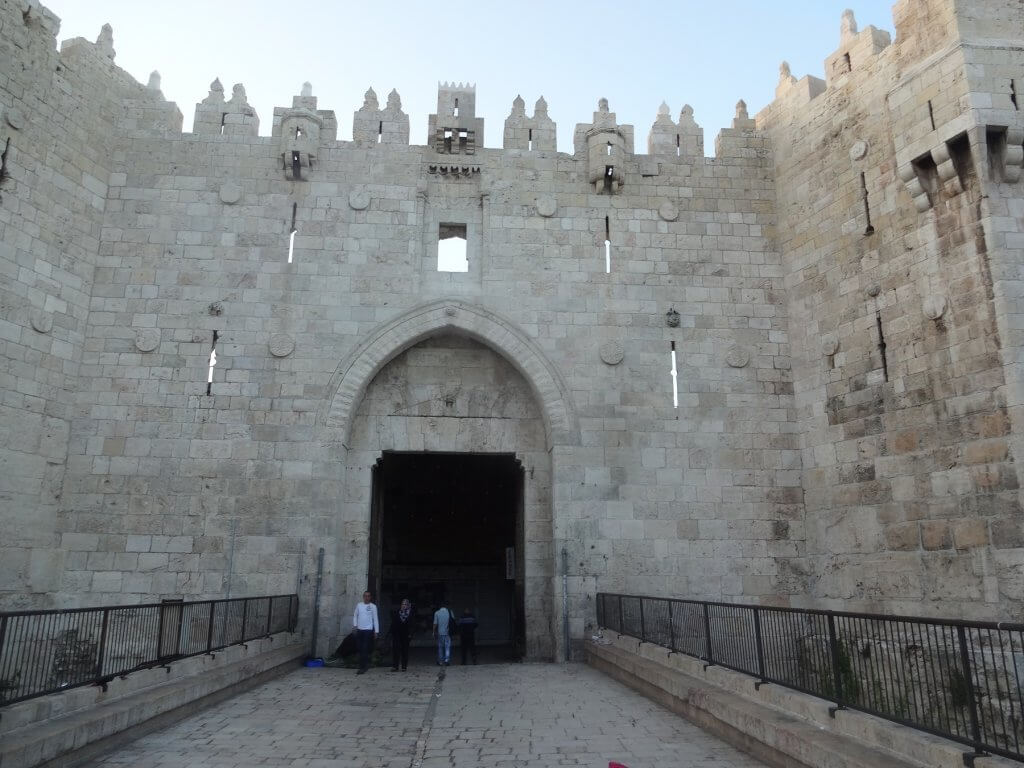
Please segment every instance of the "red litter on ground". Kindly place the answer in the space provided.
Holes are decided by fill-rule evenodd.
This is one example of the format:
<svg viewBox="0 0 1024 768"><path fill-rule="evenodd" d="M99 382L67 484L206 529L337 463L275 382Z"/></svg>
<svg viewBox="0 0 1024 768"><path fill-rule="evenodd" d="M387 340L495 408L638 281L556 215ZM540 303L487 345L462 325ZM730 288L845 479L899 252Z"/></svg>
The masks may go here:
<svg viewBox="0 0 1024 768"><path fill-rule="evenodd" d="M628 766L626 766L620 763L613 761L612 761L608 763L608 768L628 768Z"/></svg>

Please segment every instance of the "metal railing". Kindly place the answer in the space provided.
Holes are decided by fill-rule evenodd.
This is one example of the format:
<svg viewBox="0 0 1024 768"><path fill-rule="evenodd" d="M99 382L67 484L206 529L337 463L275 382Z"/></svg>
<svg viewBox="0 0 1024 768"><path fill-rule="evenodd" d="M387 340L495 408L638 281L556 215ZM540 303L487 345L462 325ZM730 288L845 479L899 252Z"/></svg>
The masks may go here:
<svg viewBox="0 0 1024 768"><path fill-rule="evenodd" d="M968 745L978 754L989 752L1024 762L1024 725L1024 624L977 622L772 607L599 593L597 597L598 626L756 677L763 683L773 683L832 701L835 709L855 709Z"/></svg>
<svg viewBox="0 0 1024 768"><path fill-rule="evenodd" d="M178 659L202 654L295 628L298 605L298 595L281 595L192 602L166 601L162 603L43 611L0 612L0 706L84 685L103 684L117 676Z"/></svg>

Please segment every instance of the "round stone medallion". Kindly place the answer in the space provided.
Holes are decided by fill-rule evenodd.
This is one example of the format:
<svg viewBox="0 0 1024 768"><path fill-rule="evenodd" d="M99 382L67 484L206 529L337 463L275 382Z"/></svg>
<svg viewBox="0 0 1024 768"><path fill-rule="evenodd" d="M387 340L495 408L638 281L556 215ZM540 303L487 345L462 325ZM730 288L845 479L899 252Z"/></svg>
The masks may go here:
<svg viewBox="0 0 1024 768"><path fill-rule="evenodd" d="M53 319L51 314L41 309L34 309L30 315L30 322L33 329L40 333L48 333L52 330L53 324Z"/></svg>
<svg viewBox="0 0 1024 768"><path fill-rule="evenodd" d="M292 353L295 347L295 342L293 338L287 334L281 333L271 335L269 342L269 350L272 355L276 357L285 357Z"/></svg>
<svg viewBox="0 0 1024 768"><path fill-rule="evenodd" d="M624 359L624 348L622 342L617 340L610 340L601 345L599 349L599 354L601 359L605 364L612 365L617 365Z"/></svg>
<svg viewBox="0 0 1024 768"><path fill-rule="evenodd" d="M160 331L155 328L143 328L136 331L135 345L141 352L150 352L156 349L160 341Z"/></svg>
<svg viewBox="0 0 1024 768"><path fill-rule="evenodd" d="M725 359L727 364L731 367L736 368L743 368L749 363L749 352L741 346L733 346L727 351Z"/></svg>
<svg viewBox="0 0 1024 768"><path fill-rule="evenodd" d="M364 210L370 205L370 196L364 189L358 188L351 191L348 199L350 207L355 210Z"/></svg>
<svg viewBox="0 0 1024 768"><path fill-rule="evenodd" d="M679 212L675 204L667 200L660 205L658 212L661 218L666 221L674 221L678 218Z"/></svg>
<svg viewBox="0 0 1024 768"><path fill-rule="evenodd" d="M457 315L457 310L455 306L449 305L445 307L444 312L446 316L453 317Z"/></svg>
<svg viewBox="0 0 1024 768"><path fill-rule="evenodd" d="M880 294L880 285L877 283L873 283L865 289L866 296L873 298L876 297Z"/></svg>
<svg viewBox="0 0 1024 768"><path fill-rule="evenodd" d="M16 130L20 129L22 125L22 120L20 112L16 109L12 107L9 107L2 110L3 118L10 127Z"/></svg>
<svg viewBox="0 0 1024 768"><path fill-rule="evenodd" d="M862 160L866 155L869 147L865 141L857 141L852 146L850 150L850 156L852 160Z"/></svg>
<svg viewBox="0 0 1024 768"><path fill-rule="evenodd" d="M219 191L219 196L222 202L229 205L237 203L242 198L243 191L240 185L230 182L222 185Z"/></svg>
<svg viewBox="0 0 1024 768"><path fill-rule="evenodd" d="M834 335L827 334L821 337L821 351L824 356L832 356L838 351L839 345L838 341Z"/></svg>
<svg viewBox="0 0 1024 768"><path fill-rule="evenodd" d="M536 203L538 214L544 217L549 217L553 216L557 209L557 203L554 197L546 195L537 198Z"/></svg>
<svg viewBox="0 0 1024 768"><path fill-rule="evenodd" d="M946 310L947 306L947 301L945 295L928 295L923 302L923 310L926 317L932 320L937 320L942 317Z"/></svg>

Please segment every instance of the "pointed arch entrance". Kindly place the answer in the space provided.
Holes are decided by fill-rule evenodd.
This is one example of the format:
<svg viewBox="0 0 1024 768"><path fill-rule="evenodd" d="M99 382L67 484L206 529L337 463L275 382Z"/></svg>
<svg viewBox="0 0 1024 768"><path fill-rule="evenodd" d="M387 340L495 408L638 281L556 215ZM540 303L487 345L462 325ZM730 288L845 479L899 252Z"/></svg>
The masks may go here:
<svg viewBox="0 0 1024 768"><path fill-rule="evenodd" d="M554 453L562 447L578 444L578 430L564 383L533 341L512 323L478 306L450 299L414 309L375 330L338 370L321 423L335 436L345 461L336 564L336 595L344 606L372 579L388 589L415 589L425 580L449 599L467 601L471 583L473 596L492 595L482 609L496 616L505 608L495 602L501 590L493 574L509 579L506 592L513 594L527 658L552 659L561 645L555 576ZM395 538L395 519L422 531L425 521L409 515L461 514L458 530L478 530L472 512L473 504L489 504L507 510L485 526L497 538L479 539L482 560L450 548L447 540L435 541L422 558L408 556L409 541ZM461 493L447 500L410 501L410 486L419 484L421 492L442 482L413 468L445 456L438 469ZM489 498L477 475L492 469L505 496ZM381 482L387 465L391 467L391 492ZM472 545L472 534L451 545L457 549ZM391 527L388 522L387 498L391 498ZM511 631L510 618L499 632ZM462 472L467 482L452 480Z"/></svg>

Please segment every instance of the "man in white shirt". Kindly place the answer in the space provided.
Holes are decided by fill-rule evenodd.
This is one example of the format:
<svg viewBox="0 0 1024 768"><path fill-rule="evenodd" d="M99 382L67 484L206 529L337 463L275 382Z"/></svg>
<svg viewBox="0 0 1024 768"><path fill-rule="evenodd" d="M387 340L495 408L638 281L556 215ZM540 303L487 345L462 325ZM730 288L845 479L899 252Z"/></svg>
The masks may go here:
<svg viewBox="0 0 1024 768"><path fill-rule="evenodd" d="M437 641L438 661L438 665L448 666L450 661L451 641L449 630L451 619L451 614L448 608L447 609L442 601L441 605L434 614L433 629L433 634Z"/></svg>
<svg viewBox="0 0 1024 768"><path fill-rule="evenodd" d="M353 614L353 627L356 633L357 645L359 652L359 669L357 674L363 674L367 671L374 641L379 635L379 624L377 608L375 604L371 602L372 596L371 592L367 591L363 593L362 602L358 603Z"/></svg>

